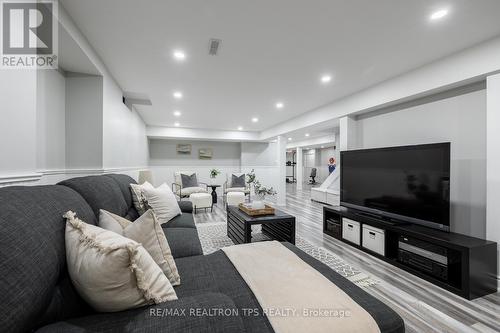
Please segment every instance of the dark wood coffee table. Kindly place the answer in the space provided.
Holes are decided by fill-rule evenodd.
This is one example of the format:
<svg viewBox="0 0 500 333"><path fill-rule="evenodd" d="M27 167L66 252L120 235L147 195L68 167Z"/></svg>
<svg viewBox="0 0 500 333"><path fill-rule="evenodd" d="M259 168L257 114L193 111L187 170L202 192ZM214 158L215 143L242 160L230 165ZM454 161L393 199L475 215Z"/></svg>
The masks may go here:
<svg viewBox="0 0 500 333"><path fill-rule="evenodd" d="M248 215L236 206L227 206L227 236L236 244L251 243L252 235L251 226L257 224L262 225L262 232L274 240L290 242L290 243L295 244L295 217L275 209L275 215L270 215L254 217Z"/></svg>

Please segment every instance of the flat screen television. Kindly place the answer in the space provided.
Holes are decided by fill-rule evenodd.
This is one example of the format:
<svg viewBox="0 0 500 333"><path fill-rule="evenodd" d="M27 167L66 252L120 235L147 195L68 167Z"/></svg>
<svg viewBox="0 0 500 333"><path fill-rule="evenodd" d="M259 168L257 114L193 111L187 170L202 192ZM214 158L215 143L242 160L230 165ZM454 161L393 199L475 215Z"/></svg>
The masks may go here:
<svg viewBox="0 0 500 333"><path fill-rule="evenodd" d="M450 229L450 143L437 143L420 145L345 151L341 152L340 165L340 196L341 206L356 209L386 219L397 221L415 223L447 231Z"/></svg>

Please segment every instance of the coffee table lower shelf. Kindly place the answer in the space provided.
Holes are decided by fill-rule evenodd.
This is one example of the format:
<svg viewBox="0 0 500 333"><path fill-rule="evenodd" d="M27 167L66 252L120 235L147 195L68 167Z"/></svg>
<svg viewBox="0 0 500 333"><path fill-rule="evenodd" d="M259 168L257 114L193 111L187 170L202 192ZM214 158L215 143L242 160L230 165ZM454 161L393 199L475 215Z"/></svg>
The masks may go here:
<svg viewBox="0 0 500 333"><path fill-rule="evenodd" d="M295 244L295 217L285 213L276 209L274 215L254 217L248 215L235 206L228 206L227 211L227 234L234 244L251 243L252 239L252 225L260 224L262 227L262 232L273 240L291 242L289 243Z"/></svg>

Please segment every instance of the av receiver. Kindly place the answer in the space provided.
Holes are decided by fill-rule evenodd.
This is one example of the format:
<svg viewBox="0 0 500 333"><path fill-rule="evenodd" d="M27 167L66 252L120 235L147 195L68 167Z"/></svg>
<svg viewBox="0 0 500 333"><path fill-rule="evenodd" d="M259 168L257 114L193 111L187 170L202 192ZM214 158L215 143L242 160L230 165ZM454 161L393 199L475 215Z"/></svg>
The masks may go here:
<svg viewBox="0 0 500 333"><path fill-rule="evenodd" d="M398 261L403 264L411 267L444 281L448 281L449 275L449 265L457 259L450 256L447 249L421 240L400 235L398 245Z"/></svg>

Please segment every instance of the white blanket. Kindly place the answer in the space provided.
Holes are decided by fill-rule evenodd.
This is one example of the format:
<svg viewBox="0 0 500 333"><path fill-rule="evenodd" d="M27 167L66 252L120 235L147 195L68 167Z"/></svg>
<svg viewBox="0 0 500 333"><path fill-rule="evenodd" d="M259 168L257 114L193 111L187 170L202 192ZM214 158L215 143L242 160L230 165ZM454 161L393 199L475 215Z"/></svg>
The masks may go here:
<svg viewBox="0 0 500 333"><path fill-rule="evenodd" d="M284 246L277 241L261 242L227 247L222 249L238 271L254 294L276 333L295 332L314 332L379 333L380 329L370 314L354 301L342 290Z"/></svg>

